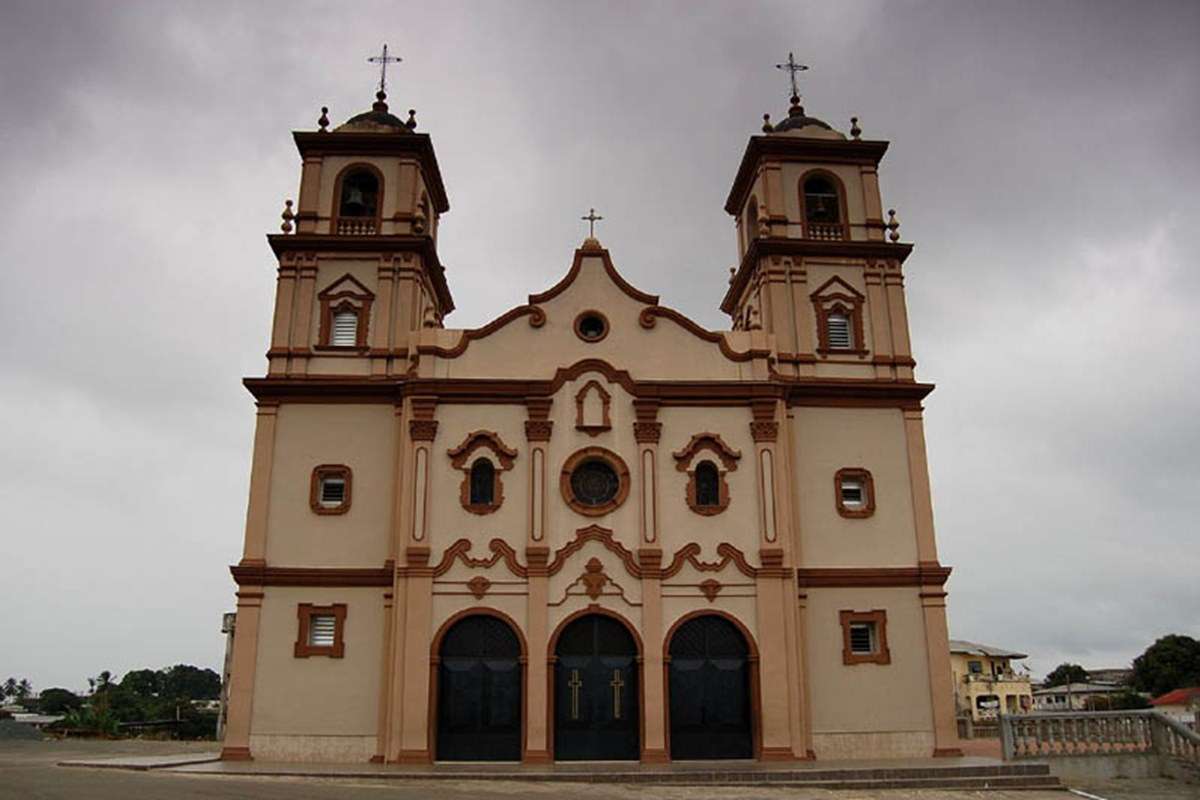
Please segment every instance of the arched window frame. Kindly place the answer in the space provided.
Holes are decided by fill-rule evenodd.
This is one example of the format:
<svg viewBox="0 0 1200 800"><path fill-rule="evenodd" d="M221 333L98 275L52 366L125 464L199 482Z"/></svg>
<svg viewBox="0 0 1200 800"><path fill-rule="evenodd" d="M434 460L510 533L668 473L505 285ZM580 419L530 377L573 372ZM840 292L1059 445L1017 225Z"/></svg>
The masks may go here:
<svg viewBox="0 0 1200 800"><path fill-rule="evenodd" d="M712 516L721 513L728 508L731 501L730 491L726 477L727 473L736 470L742 453L729 447L717 433L704 432L694 435L685 447L673 453L677 470L687 475L685 498L688 506L694 513L705 516ZM697 469L699 464L708 461L716 468L718 477L718 503L714 505L701 505L698 501Z"/></svg>
<svg viewBox="0 0 1200 800"><path fill-rule="evenodd" d="M348 272L317 295L320 307L320 325L316 349L346 352L361 352L368 347L368 331L371 306L374 299L374 294ZM352 312L357 315L356 342L352 345L333 345L334 315L342 312Z"/></svg>
<svg viewBox="0 0 1200 800"><path fill-rule="evenodd" d="M865 342L864 323L863 319L865 296L839 277L834 277L823 284L809 296L813 304L817 328L818 354L823 357L842 355L853 355L863 359L868 353ZM834 312L843 314L849 318L852 340L850 348L832 347L829 339L828 316Z"/></svg>
<svg viewBox="0 0 1200 800"><path fill-rule="evenodd" d="M815 169L802 174L798 184L799 203L804 234L804 238L826 240L849 240L849 223L845 185L835 173L822 169ZM810 179L819 177L830 181L837 195L839 219L837 223L809 223L805 186Z"/></svg>
<svg viewBox="0 0 1200 800"><path fill-rule="evenodd" d="M478 430L468 434L460 445L447 451L452 467L463 472L463 478L460 488L460 501L463 508L473 514L484 515L493 513L501 507L504 499L502 473L512 469L518 451L505 445L499 435L492 431ZM480 458L486 459L492 463L494 484L492 503L472 503L471 487L473 467Z"/></svg>
<svg viewBox="0 0 1200 800"><path fill-rule="evenodd" d="M347 165L339 172L335 180L330 219L331 232L340 235L374 235L380 232L386 185L383 174L375 165L365 162L358 162ZM378 192L374 217L342 217L341 210L343 185L346 178L357 171L367 171L373 173L378 183Z"/></svg>

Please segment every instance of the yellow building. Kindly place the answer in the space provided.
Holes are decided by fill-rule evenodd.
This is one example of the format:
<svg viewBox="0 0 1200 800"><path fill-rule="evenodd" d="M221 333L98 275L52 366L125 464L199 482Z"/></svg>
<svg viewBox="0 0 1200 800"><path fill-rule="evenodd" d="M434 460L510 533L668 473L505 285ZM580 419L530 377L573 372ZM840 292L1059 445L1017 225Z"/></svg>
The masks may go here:
<svg viewBox="0 0 1200 800"><path fill-rule="evenodd" d="M592 235L574 252L560 281L476 330L447 329L453 273L439 262L439 222L450 206L430 137L390 113L382 90L372 108L336 128L294 133L302 164L298 202L285 211L284 233L268 236L279 276L266 375L244 381L258 406L243 558L233 569L238 602L224 758L344 761L508 760L757 758L781 760L958 755L943 587L951 570L937 561L921 403L933 387L914 379L902 266L911 252L883 211L877 170L888 143L844 134L805 113L796 96L782 122L749 139L724 206L736 225L738 263L721 304L730 327L709 331L621 277L609 252Z"/></svg>
<svg viewBox="0 0 1200 800"><path fill-rule="evenodd" d="M1011 662L1028 658L1025 654L961 640L950 640L950 659L953 678L956 707L959 715L970 715L975 722L995 720L999 713L1008 714L1027 713L1033 709L1033 696L1029 672L1015 670Z"/></svg>

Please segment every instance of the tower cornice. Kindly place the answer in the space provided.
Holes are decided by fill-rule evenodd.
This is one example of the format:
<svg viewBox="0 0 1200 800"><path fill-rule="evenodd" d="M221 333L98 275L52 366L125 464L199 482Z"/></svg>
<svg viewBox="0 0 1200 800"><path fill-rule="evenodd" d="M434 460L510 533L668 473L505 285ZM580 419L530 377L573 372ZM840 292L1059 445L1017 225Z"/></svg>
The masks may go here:
<svg viewBox="0 0 1200 800"><path fill-rule="evenodd" d="M302 158L332 155L379 156L412 155L418 160L425 175L433 203L439 214L449 211L449 201L429 134L409 132L398 133L294 131L293 137Z"/></svg>
<svg viewBox="0 0 1200 800"><path fill-rule="evenodd" d="M725 205L727 213L737 216L744 204L746 194L753 183L755 172L760 161L769 158L785 161L800 161L822 163L862 164L877 167L888 148L888 142L875 140L858 140L820 139L786 135L757 135L750 138Z"/></svg>
<svg viewBox="0 0 1200 800"><path fill-rule="evenodd" d="M819 257L894 260L903 263L913 249L912 243L897 243L863 240L823 240L774 237L764 237L753 239L732 280L720 306L723 312L732 314L753 273L755 265L761 258L774 255L784 255L796 257Z"/></svg>

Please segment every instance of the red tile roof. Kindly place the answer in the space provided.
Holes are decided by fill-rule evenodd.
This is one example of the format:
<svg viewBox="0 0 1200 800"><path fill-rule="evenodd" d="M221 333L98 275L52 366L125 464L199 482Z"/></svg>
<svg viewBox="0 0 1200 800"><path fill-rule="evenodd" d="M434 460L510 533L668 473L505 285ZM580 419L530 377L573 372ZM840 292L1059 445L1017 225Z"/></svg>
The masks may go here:
<svg viewBox="0 0 1200 800"><path fill-rule="evenodd" d="M1190 699L1194 697L1200 696L1200 687L1191 687L1176 689L1150 701L1153 706L1167 705L1187 705Z"/></svg>

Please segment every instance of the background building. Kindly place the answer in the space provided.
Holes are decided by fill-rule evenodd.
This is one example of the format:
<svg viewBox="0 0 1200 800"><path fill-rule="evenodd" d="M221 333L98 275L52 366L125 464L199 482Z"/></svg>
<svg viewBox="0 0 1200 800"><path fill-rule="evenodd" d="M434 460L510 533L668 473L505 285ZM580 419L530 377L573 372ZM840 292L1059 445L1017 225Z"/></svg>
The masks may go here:
<svg viewBox="0 0 1200 800"><path fill-rule="evenodd" d="M1012 661L1028 658L1026 654L962 640L950 640L951 665L957 709L960 715L968 714L977 722L996 719L998 713L1010 714L1025 713L1033 709L1033 696L1030 677L1027 671L1014 669Z"/></svg>

